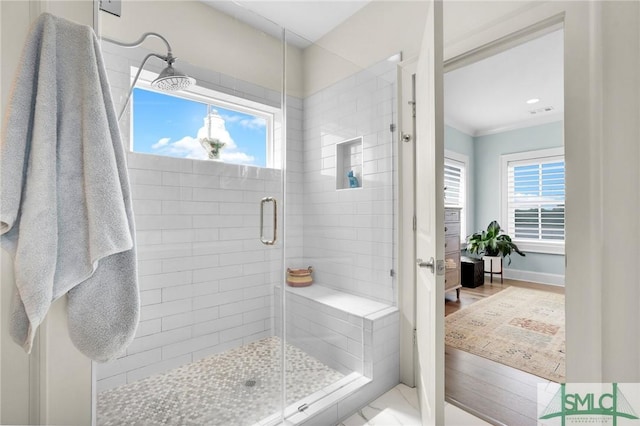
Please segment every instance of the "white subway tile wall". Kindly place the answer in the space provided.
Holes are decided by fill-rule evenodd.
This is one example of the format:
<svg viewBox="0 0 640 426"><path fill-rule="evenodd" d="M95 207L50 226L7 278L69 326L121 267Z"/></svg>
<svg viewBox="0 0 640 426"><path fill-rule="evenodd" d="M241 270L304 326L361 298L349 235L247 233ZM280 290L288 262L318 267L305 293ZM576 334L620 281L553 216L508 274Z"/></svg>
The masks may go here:
<svg viewBox="0 0 640 426"><path fill-rule="evenodd" d="M364 332L365 341L374 342L364 346L365 360L365 375L369 380L357 380L324 398L320 403L311 405L309 409L304 411L305 416L295 419L296 424L313 425L322 425L337 424L363 406L391 388L399 382L399 345L398 338L399 320L399 311L393 306L378 313L364 318L365 323L369 322L370 328Z"/></svg>
<svg viewBox="0 0 640 426"><path fill-rule="evenodd" d="M304 155L304 265L313 265L315 282L348 293L374 299L389 304L395 304L396 298L393 278L390 273L394 266L393 216L394 196L394 183L393 134L389 126L395 122L394 107L396 86L395 63L384 61L371 68L357 73L304 99L303 121ZM362 136L362 149L358 146L354 162L359 163L362 155L363 169L353 166L360 182L360 188L348 188L341 176L336 176L337 163L344 164L345 160L337 161L336 154L343 154L336 146Z"/></svg>
<svg viewBox="0 0 640 426"><path fill-rule="evenodd" d="M344 374L348 374L354 371L363 374L363 317L357 318L356 324L349 321L347 312L328 307L315 300L287 292L286 312L287 316L287 341L301 348L330 367Z"/></svg>
<svg viewBox="0 0 640 426"><path fill-rule="evenodd" d="M394 361L399 355L399 315L396 307L325 287L321 285L316 284L306 288L286 288L287 338L287 342L300 348L330 367L344 374L357 372L375 381L394 369ZM278 296L281 290L277 288L275 292Z"/></svg>
<svg viewBox="0 0 640 426"><path fill-rule="evenodd" d="M202 190L199 179L209 175L194 173L183 164L179 179L163 179L163 185L148 185L140 182L150 175L141 172L159 168L165 178L169 170L160 169L165 163L143 154L129 153L130 167L135 203L151 204L160 201L159 209L146 209L143 213L134 207L138 233L138 247L141 264L139 273L142 298L141 321L138 334L123 357L98 369L99 390L142 378L215 353L271 335L273 329L272 290L274 283L269 270L281 270L280 255L269 256L268 251L282 251L279 247L266 247L258 242L259 202L262 197L274 194L264 192L264 181L280 180L280 174L270 170L255 179L245 179L240 183L244 167L209 163L211 171L199 166L201 172L214 173L214 168L225 169L226 178L217 183L210 179L208 190L215 189L215 200L234 199L239 192L244 198L228 213L219 213L219 201L192 201L185 194L197 195ZM172 191L174 185L189 185L190 191Z"/></svg>
<svg viewBox="0 0 640 426"><path fill-rule="evenodd" d="M139 262L139 280L142 300L141 321L135 338L124 355L112 362L97 366L98 390L104 390L146 377L274 334L273 286L282 281L282 243L272 247L259 243L260 198L271 195L282 201L282 170L167 157L128 152L128 166L132 188ZM287 211L288 245L300 260L302 251L302 101L291 97L287 101L289 114L288 118L287 187L291 204ZM138 66L145 52L136 49L122 49L103 42L103 52L118 112L124 100L130 83L129 67ZM281 94L221 75L213 83L208 72L205 79L217 90L241 96L247 92L252 100L275 106L279 105ZM120 123L128 147L128 113ZM203 83L197 71L182 63L180 67ZM282 218L283 210L280 202L279 213Z"/></svg>

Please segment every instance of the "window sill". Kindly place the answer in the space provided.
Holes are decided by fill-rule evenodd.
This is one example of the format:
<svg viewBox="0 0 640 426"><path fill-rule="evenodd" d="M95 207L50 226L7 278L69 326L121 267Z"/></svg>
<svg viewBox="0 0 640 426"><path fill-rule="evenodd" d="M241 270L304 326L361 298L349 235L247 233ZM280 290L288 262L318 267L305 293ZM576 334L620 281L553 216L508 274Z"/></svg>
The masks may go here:
<svg viewBox="0 0 640 426"><path fill-rule="evenodd" d="M564 241L560 242L548 242L532 241L520 240L514 239L513 241L518 247L522 251L526 254L527 252L548 254L565 255L565 245Z"/></svg>

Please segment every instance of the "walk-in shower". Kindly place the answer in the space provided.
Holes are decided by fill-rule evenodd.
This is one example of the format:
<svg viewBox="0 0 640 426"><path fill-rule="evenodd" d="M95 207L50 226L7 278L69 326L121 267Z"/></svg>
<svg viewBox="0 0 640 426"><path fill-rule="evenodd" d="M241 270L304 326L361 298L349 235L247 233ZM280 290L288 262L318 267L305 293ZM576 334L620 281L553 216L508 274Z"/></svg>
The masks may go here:
<svg viewBox="0 0 640 426"><path fill-rule="evenodd" d="M395 142L396 62L382 58L370 67L357 65L258 16L249 25L200 2L157 2L152 9L143 1L131 1L120 17L100 14L101 44L116 106L127 110L120 123L126 146L136 222L142 307L138 333L124 355L113 362L95 365L97 425L152 423L226 425L275 424L286 420L297 425L321 417L328 425L398 382L398 317L395 275ZM153 84L163 70L153 61L143 63L152 54L152 42L132 49L123 46L127 41L160 30L180 54L180 67L198 83L177 92L162 92ZM313 285L296 288L286 285L286 269L313 266ZM200 142L204 139L218 143L219 153L211 157Z"/></svg>

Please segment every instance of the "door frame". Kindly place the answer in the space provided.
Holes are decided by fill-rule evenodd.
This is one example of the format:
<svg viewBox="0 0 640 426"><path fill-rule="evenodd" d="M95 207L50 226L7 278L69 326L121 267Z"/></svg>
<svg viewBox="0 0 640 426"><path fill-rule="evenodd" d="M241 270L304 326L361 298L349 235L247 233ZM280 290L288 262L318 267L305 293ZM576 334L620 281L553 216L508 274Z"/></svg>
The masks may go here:
<svg viewBox="0 0 640 426"><path fill-rule="evenodd" d="M402 68L406 68L410 74L415 74L417 63L417 57L398 63L397 70L398 128L400 132L398 139L398 177L399 181L398 194L399 213L398 218L398 243L399 287L400 331L400 381L410 387L416 386L416 349L415 344L416 310L415 261L416 257L415 236L415 146L413 139L415 133L415 120L407 114L408 102L414 101L414 81L408 82L403 79ZM403 132L407 119L411 126L410 134L412 139L406 142L403 141Z"/></svg>
<svg viewBox="0 0 640 426"><path fill-rule="evenodd" d="M566 226L568 237L565 244L565 276L567 347L567 382L602 382L605 358L602 352L603 330L602 306L601 302L603 263L590 261L602 255L603 230L599 226L602 219L601 204L604 192L599 184L603 176L603 168L600 159L604 150L601 131L603 121L601 107L603 80L602 60L603 56L602 44L598 42L602 35L602 5L597 2L569 2L525 3L519 13L491 17L485 25L478 25L476 30L456 39L445 33L444 62L450 66L475 52L485 49L498 41L523 32L561 22L565 33L564 66L565 94L565 160L567 165ZM405 265L411 264L400 257L399 263L401 280L399 285L401 308L406 309L406 304L401 302L413 296L415 282L406 282L412 278ZM413 342L413 329L406 326L401 329L401 354L411 354ZM413 384L408 378L412 373L413 364L401 368L401 381L409 385ZM399 185L407 194L415 183L403 179L401 173ZM399 243L403 254L412 252L408 241L402 239ZM399 211L400 219L408 217L401 202ZM403 312L404 319L414 318L414 312ZM586 317L581 313L586 311L594 313Z"/></svg>
<svg viewBox="0 0 640 426"><path fill-rule="evenodd" d="M564 60L565 106L564 126L565 130L566 194L565 291L566 297L566 344L567 382L587 381L602 382L603 360L601 348L602 334L602 320L599 300L602 272L601 264L590 260L598 257L602 250L599 246L602 231L597 224L601 219L600 205L602 194L600 185L594 184L603 173L599 159L602 153L600 128L602 119L600 109L602 81L602 49L595 41L602 35L601 20L602 12L600 2L549 2L525 8L522 13L479 31L475 34L445 49L445 63L461 55L490 45L496 41L532 28L548 26L555 21L563 24L565 36ZM585 318L582 313L586 309L597 314Z"/></svg>

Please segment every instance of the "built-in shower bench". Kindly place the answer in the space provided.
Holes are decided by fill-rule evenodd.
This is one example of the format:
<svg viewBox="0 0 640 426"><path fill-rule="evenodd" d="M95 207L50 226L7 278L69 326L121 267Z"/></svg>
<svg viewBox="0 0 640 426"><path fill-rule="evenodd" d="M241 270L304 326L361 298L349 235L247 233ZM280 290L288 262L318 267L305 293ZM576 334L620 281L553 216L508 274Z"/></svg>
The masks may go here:
<svg viewBox="0 0 640 426"><path fill-rule="evenodd" d="M291 287L286 285L286 330L287 342L300 348L323 363L346 375L339 382L302 400L285 410L288 422L295 425L310 424L336 424L338 419L344 418L368 401L380 395L399 383L399 312L397 307L337 290L315 283L308 287ZM302 412L295 412L300 404L309 406Z"/></svg>
<svg viewBox="0 0 640 426"><path fill-rule="evenodd" d="M394 306L337 290L317 284L306 287L287 287L286 308L289 320L287 322L287 337L289 342L299 347L341 373L348 374L355 371L368 377L373 375L374 352L377 357L383 358L398 351L399 333L399 320L398 309Z"/></svg>
<svg viewBox="0 0 640 426"><path fill-rule="evenodd" d="M287 291L292 294L305 298L326 306L332 308L351 314L358 317L365 317L370 314L394 307L390 305L370 299L330 288L319 284L314 284L307 287L295 287L287 286Z"/></svg>

